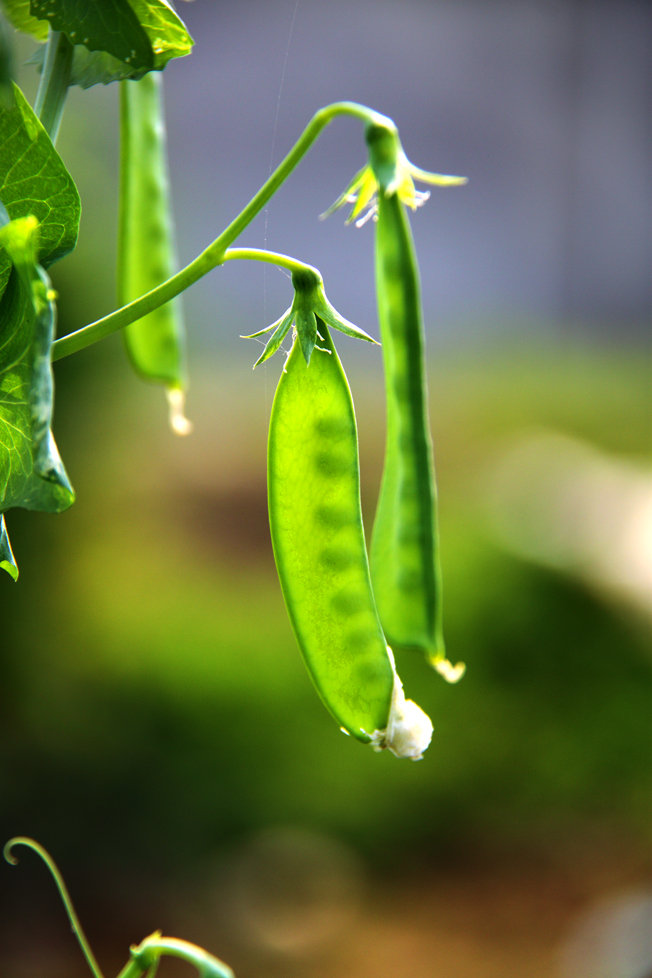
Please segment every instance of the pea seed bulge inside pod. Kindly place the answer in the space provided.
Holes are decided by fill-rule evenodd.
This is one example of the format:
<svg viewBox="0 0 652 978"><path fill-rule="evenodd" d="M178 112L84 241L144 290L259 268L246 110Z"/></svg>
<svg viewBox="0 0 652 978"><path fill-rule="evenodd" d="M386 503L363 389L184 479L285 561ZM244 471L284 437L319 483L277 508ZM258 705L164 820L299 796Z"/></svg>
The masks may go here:
<svg viewBox="0 0 652 978"><path fill-rule="evenodd" d="M306 666L325 705L345 732L379 750L388 749L398 756L419 758L430 741L432 726L421 710L405 698L379 621L371 585L361 514L356 420L348 384L326 328L320 323L323 342L314 351L308 367L296 340L278 386L270 422L268 480L270 525L277 567L286 605Z"/></svg>

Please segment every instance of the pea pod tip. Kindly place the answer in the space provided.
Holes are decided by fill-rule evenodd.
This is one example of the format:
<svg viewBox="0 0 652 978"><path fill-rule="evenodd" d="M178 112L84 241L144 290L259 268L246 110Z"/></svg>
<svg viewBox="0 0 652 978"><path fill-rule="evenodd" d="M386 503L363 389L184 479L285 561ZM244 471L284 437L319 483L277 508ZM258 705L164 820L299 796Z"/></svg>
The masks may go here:
<svg viewBox="0 0 652 978"><path fill-rule="evenodd" d="M453 684L459 682L466 672L466 665L463 661L455 664L443 656L439 655L433 657L429 660L430 664L448 683Z"/></svg>
<svg viewBox="0 0 652 978"><path fill-rule="evenodd" d="M394 675L394 684L386 729L374 731L370 736L370 742L373 749L378 752L387 749L398 758L405 758L415 761L421 760L432 739L433 725L428 715L414 701L406 699L401 681L396 671L392 650L388 646L387 650Z"/></svg>
<svg viewBox="0 0 652 978"><path fill-rule="evenodd" d="M168 405L169 419L170 428L176 434L180 436L185 436L191 433L193 429L193 423L186 417L185 410L185 392L181 387L166 387L166 397Z"/></svg>

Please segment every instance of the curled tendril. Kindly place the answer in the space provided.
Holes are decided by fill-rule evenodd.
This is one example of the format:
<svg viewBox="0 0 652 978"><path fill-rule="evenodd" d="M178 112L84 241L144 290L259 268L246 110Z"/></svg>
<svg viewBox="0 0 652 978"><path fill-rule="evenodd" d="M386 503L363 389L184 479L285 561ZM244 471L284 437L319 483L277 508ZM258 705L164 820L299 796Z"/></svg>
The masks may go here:
<svg viewBox="0 0 652 978"><path fill-rule="evenodd" d="M13 851L17 846L23 846L29 848L37 854L50 872L62 901L73 932L76 937L81 950L95 978L103 978L102 972L96 960L81 926L63 878L56 864L46 849L33 839L26 837L18 836L10 839L3 848L3 854L6 861L11 865L17 865L19 860Z"/></svg>
<svg viewBox="0 0 652 978"><path fill-rule="evenodd" d="M161 956L168 955L182 959L195 967L201 978L234 978L232 970L225 963L194 944L176 938L164 937L157 931L142 941L140 945L132 947L130 959L117 978L154 978ZM85 936L59 869L47 850L34 840L28 837L17 836L10 839L3 848L4 859L11 865L17 865L19 860L13 850L19 846L24 846L35 852L45 864L53 879L63 903L73 931L86 960L95 978L104 978Z"/></svg>

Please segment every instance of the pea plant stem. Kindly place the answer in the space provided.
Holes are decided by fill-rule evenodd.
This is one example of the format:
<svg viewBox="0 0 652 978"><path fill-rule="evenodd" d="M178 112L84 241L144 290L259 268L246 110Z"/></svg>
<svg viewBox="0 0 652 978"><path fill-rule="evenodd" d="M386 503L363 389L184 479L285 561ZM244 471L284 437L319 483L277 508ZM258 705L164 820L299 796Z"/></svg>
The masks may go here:
<svg viewBox="0 0 652 978"><path fill-rule="evenodd" d="M68 88L70 83L73 53L73 46L64 33L56 31L50 31L45 51L45 58L34 106L34 110L54 144L57 136L65 104Z"/></svg>
<svg viewBox="0 0 652 978"><path fill-rule="evenodd" d="M224 252L215 250L212 244L187 266L156 288L109 315L55 341L52 347L51 360L56 361L79 351L135 321L181 293L214 268L234 259L251 260L274 264L287 269L291 272L302 270L316 271L313 267L283 254L257 249L228 249Z"/></svg>
<svg viewBox="0 0 652 978"><path fill-rule="evenodd" d="M337 102L324 107L316 112L293 147L243 210L216 240L228 247L262 209L308 151L326 126L338 116L351 116L359 119L367 124L383 125L395 128L392 120L363 105L352 102Z"/></svg>
<svg viewBox="0 0 652 978"><path fill-rule="evenodd" d="M199 947L186 941L154 934L143 940L138 947L133 947L131 951L131 959L119 974L117 978L140 978L151 969L156 967L161 956L166 955L178 958L194 966L202 978L233 978L233 973L228 966Z"/></svg>
<svg viewBox="0 0 652 978"><path fill-rule="evenodd" d="M131 323L167 302L184 291L214 268L235 257L278 264L292 271L309 266L284 256L270 257L273 253L251 249L233 249L229 251L230 246L267 203L308 151L325 127L338 116L352 116L369 125L380 125L394 129L394 123L388 118L365 106L352 102L337 102L318 110L292 148L269 178L240 213L215 240L184 268L152 290L97 321L56 340L52 347L51 358L55 361L80 351Z"/></svg>
<svg viewBox="0 0 652 978"><path fill-rule="evenodd" d="M314 267L283 254L261 249L247 248L229 248L222 258L224 262L231 260L248 260L271 264L284 268L290 272L290 273L312 271L319 275L319 272Z"/></svg>

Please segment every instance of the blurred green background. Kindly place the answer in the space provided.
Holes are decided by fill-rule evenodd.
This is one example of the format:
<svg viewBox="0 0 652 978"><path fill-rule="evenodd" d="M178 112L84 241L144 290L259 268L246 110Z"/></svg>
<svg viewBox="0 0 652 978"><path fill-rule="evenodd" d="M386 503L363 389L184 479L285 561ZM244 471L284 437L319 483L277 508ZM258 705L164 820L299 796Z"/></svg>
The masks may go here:
<svg viewBox="0 0 652 978"><path fill-rule="evenodd" d="M256 347L232 340L253 327L231 294L222 308L220 271L201 286L215 311L221 338L196 325L197 308L191 305L189 413L196 430L185 440L168 433L162 394L131 376L119 336L57 366L56 438L79 498L72 510L58 517L13 511L7 522L21 574L18 585L1 578L0 835L31 834L58 860L109 975L126 961L127 947L155 928L207 945L244 976L492 976L646 978L644 958L609 957L624 926L638 949L637 922L650 907L652 516L649 476L650 352L636 320L578 324L524 310L505 324L491 305L456 341L431 323L429 371L441 512L447 639L451 659L467 661L467 676L449 688L415 655L398 662L407 692L429 712L436 727L432 747L418 765L374 754L340 734L310 686L287 621L271 557L265 499L265 431L281 361L251 372ZM87 202L79 252L53 270L64 333L112 308L115 225L115 91L74 92L59 144ZM85 972L43 871L26 852L17 871L0 867L0 973L6 978L76 976ZM352 386L359 421L364 510L370 526L383 460L381 356L344 339L338 346ZM424 265L426 305L437 292L438 269ZM354 240L365 275L370 269L370 235ZM180 233L207 241L216 228L189 229L179 213ZM260 314L275 319L273 300L260 291ZM436 223L437 203L416 219ZM599 968L591 956L607 934ZM181 151L171 125L172 155Z"/></svg>

